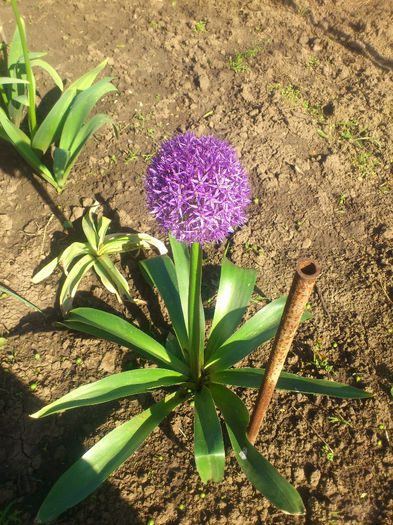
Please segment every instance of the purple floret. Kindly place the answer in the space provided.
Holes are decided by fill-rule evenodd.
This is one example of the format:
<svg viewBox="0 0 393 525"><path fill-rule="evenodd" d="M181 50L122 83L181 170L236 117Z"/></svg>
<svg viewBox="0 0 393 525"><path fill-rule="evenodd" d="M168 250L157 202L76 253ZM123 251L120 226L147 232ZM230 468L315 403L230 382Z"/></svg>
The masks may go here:
<svg viewBox="0 0 393 525"><path fill-rule="evenodd" d="M238 159L235 151L228 143L213 136L204 136L198 137L188 132L177 136L163 143L158 153L154 158L147 171L146 186L149 207L161 227L172 234L178 240L188 243L197 242L203 243L222 241L237 227L247 222L245 210L250 201L250 189L247 176Z"/></svg>

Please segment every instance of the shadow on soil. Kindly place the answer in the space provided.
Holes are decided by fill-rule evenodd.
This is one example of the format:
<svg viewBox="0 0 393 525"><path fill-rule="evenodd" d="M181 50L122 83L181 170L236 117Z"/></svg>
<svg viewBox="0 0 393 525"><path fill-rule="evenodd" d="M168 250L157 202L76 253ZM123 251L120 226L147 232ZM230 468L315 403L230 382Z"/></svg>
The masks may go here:
<svg viewBox="0 0 393 525"><path fill-rule="evenodd" d="M82 443L87 436L94 436L96 428L105 421L113 409L113 405L103 405L93 410L85 409L67 412L63 414L40 420L33 420L27 415L41 407L42 403L27 385L22 384L13 374L0 368L0 388L2 400L2 430L0 434L1 447L0 484L0 519L2 523L4 509L12 502L12 507L9 515L17 518L13 523L31 525L38 508L52 485L63 472L80 457L84 450ZM107 514L102 514L102 521L94 522L105 524L112 522L109 513L116 509L117 525L143 524L132 507L127 504L110 482L105 482L98 490L86 499L84 503L69 511L55 523L59 525L82 523L87 523L86 517L94 506L109 510Z"/></svg>

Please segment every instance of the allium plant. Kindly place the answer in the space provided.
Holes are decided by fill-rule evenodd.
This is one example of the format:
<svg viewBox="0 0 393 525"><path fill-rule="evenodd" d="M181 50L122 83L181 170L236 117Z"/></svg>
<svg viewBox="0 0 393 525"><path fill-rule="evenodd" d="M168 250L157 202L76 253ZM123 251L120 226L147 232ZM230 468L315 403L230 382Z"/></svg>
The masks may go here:
<svg viewBox="0 0 393 525"><path fill-rule="evenodd" d="M91 308L73 309L64 323L68 328L118 343L133 350L157 366L122 372L80 387L35 413L32 417L42 417L74 408L101 403L127 396L159 389L169 391L160 401L110 432L90 449L59 478L42 504L37 517L39 522L48 522L92 493L119 466L138 449L154 428L180 404L194 401L194 450L196 467L202 482L219 482L224 478L225 450L220 416L224 421L236 459L250 482L273 504L288 514L304 514L304 505L298 492L251 444L247 437L249 414L244 402L228 386L259 389L264 373L263 369L233 367L276 334L287 298L282 297L270 302L239 327L252 295L257 271L237 267L224 257L212 323L207 331L201 297L202 263L201 242L221 239L245 220L245 208L250 199L246 177L233 151L227 144L212 137L197 138L189 133L165 143L150 167L147 182L149 204L159 223L169 230L173 260L167 254L141 261L141 266L148 280L161 295L172 322L172 329L167 335L165 342L158 341L118 316ZM345 398L368 398L370 394L345 384L310 378L283 372L277 386L280 390Z"/></svg>
<svg viewBox="0 0 393 525"><path fill-rule="evenodd" d="M3 60L7 75L0 78L0 138L11 144L31 167L39 175L60 192L64 187L70 172L87 142L103 125L111 122L110 116L98 114L89 119L89 114L101 98L108 93L117 90L111 83L111 78L106 77L94 84L96 78L106 65L106 60L83 75L63 91L63 83L60 76L52 66L41 58L47 53L29 52L24 21L19 12L16 0L11 0L17 27L9 47L3 45ZM39 123L37 119L36 99L38 95L34 73L34 68L40 68L50 75L62 94L57 101L47 112Z"/></svg>
<svg viewBox="0 0 393 525"><path fill-rule="evenodd" d="M167 254L167 249L163 243L150 235L142 233L108 233L111 220L104 216L95 217L99 204L97 203L88 210L82 220L82 227L86 238L86 242L73 242L58 256L52 260L37 273L32 278L33 283L38 283L50 276L58 265L62 267L66 277L60 292L60 307L64 316L72 306L73 300L80 282L92 267L105 288L111 293L115 294L119 302L127 301L132 302L137 302L131 297L127 281L117 268L111 259L111 256L153 247L157 249L159 254Z"/></svg>

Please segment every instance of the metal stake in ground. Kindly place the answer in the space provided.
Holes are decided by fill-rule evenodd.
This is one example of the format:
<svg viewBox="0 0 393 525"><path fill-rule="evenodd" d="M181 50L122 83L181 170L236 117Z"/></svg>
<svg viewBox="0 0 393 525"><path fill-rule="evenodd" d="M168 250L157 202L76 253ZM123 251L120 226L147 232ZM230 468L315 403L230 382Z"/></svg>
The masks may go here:
<svg viewBox="0 0 393 525"><path fill-rule="evenodd" d="M281 371L301 319L303 313L312 291L314 284L320 273L320 267L315 260L309 258L305 258L298 261L292 284L285 307L269 358L264 378L261 385L251 419L248 431L248 438L251 443L254 444L263 420L265 416Z"/></svg>

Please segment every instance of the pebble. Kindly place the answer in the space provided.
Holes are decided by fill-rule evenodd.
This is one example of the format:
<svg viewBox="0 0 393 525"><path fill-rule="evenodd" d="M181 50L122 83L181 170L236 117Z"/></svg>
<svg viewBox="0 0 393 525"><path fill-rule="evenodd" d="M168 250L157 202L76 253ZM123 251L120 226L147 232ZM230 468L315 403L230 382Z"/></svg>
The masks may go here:
<svg viewBox="0 0 393 525"><path fill-rule="evenodd" d="M100 369L104 371L109 373L113 373L115 369L116 365L116 352L114 351L107 351L104 356L102 360L100 365Z"/></svg>
<svg viewBox="0 0 393 525"><path fill-rule="evenodd" d="M310 474L309 479L310 484L312 488L316 488L318 485L320 481L321 477L321 472L317 469Z"/></svg>
<svg viewBox="0 0 393 525"><path fill-rule="evenodd" d="M7 215L3 214L0 214L0 231L10 231L12 228L13 222L11 217Z"/></svg>
<svg viewBox="0 0 393 525"><path fill-rule="evenodd" d="M310 248L312 244L312 240L310 238L306 238L303 242L302 244L302 248L305 249L306 249Z"/></svg>

